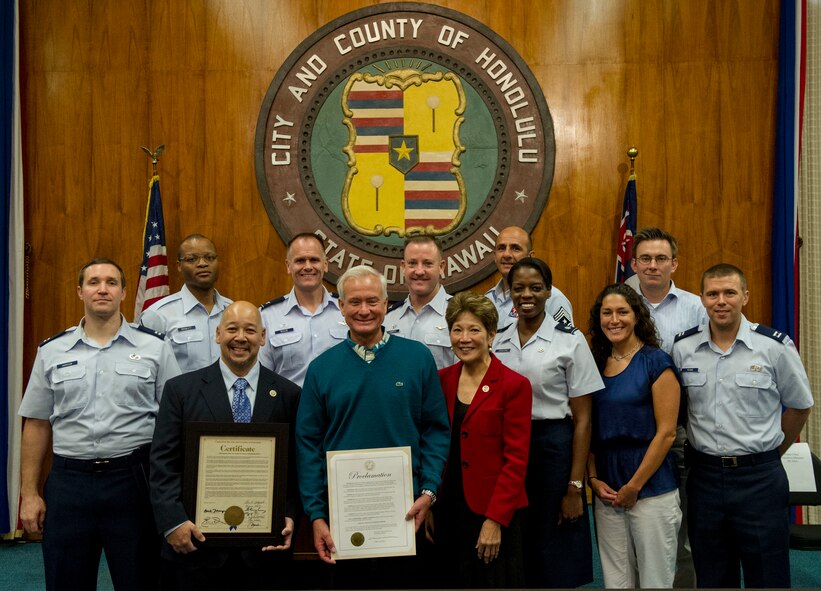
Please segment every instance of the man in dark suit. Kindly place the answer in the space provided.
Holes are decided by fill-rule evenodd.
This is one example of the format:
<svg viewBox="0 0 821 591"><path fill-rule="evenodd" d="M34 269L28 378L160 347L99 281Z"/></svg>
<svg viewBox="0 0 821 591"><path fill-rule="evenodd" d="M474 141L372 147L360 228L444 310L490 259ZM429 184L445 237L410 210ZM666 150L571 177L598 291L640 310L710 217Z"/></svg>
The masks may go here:
<svg viewBox="0 0 821 591"><path fill-rule="evenodd" d="M266 336L258 308L251 303L239 301L227 307L216 330L216 342L220 345L221 357L217 362L205 368L181 375L166 384L161 402L151 449L151 499L159 531L166 541L162 550L164 572L163 587L187 589L268 588L283 585L290 553L271 553L267 551L286 551L290 549L295 524L301 512L294 459L293 428L290 433L286 512L282 545L244 551L200 548L195 543L205 541L204 535L186 512L182 500L182 485L184 454L184 425L188 422L266 422L294 424L300 395L299 387L259 364L257 354Z"/></svg>

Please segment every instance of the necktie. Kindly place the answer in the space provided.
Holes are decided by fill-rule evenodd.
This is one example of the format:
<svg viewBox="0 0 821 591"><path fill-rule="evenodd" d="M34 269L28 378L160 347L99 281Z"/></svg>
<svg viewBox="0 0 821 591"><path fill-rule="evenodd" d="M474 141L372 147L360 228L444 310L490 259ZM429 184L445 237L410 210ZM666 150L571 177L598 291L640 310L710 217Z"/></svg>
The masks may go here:
<svg viewBox="0 0 821 591"><path fill-rule="evenodd" d="M251 406L250 401L245 391L249 383L243 378L238 378L234 384L234 392L232 402L232 411L234 422L239 423L251 423Z"/></svg>

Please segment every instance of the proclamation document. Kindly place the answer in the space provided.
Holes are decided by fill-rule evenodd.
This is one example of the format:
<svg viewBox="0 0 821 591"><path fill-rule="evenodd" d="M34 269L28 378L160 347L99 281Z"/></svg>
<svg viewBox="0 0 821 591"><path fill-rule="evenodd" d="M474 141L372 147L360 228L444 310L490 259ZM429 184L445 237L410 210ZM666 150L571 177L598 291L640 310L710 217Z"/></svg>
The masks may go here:
<svg viewBox="0 0 821 591"><path fill-rule="evenodd" d="M275 436L256 436L250 437L215 435L200 436L195 522L204 534L219 533L272 533L276 440Z"/></svg>
<svg viewBox="0 0 821 591"><path fill-rule="evenodd" d="M414 502L411 447L373 449L327 452L328 487L330 514L330 529L337 551L333 556L335 560L362 558L416 555L414 520L406 521L405 516Z"/></svg>

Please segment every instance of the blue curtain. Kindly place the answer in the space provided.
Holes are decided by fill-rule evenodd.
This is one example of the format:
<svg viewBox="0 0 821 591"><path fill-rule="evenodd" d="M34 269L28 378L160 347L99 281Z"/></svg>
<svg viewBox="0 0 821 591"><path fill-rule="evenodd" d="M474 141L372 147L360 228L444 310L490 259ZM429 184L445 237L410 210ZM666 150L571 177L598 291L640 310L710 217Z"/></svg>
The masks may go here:
<svg viewBox="0 0 821 591"><path fill-rule="evenodd" d="M11 175L14 83L15 13L15 0L0 0L0 178L0 187L2 187L2 204L0 204L0 226L3 230L3 244L4 256L0 258L0 270L2 268L3 286L0 290L0 349L3 353L0 357L0 382L3 388L3 398L0 404L0 429L3 433L0 437L0 462L7 481L11 476L9 472L9 454L17 451L9 449L9 432L10 428L9 405L9 397L18 393L9 391L9 374L8 370L9 356L8 342L9 336L9 219L11 196ZM9 533L10 520L8 486L2 486L0 490L0 533Z"/></svg>
<svg viewBox="0 0 821 591"><path fill-rule="evenodd" d="M782 0L781 5L776 136L772 242L772 323L774 328L788 334L797 342L796 285L797 268L796 251L796 182L794 167L798 154L795 149L796 130L795 126L797 105L796 96L796 0Z"/></svg>

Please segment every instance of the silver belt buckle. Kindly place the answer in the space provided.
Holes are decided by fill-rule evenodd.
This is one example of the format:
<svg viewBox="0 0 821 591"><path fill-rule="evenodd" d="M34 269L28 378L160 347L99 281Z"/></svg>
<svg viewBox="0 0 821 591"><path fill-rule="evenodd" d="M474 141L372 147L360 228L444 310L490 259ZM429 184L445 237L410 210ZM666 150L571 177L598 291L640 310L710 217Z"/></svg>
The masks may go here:
<svg viewBox="0 0 821 591"><path fill-rule="evenodd" d="M99 458L94 460L93 461L93 465L95 470L99 470L103 469L106 465L110 463L110 459Z"/></svg>
<svg viewBox="0 0 821 591"><path fill-rule="evenodd" d="M721 456L721 463L723 468L738 468L738 458L735 456Z"/></svg>

